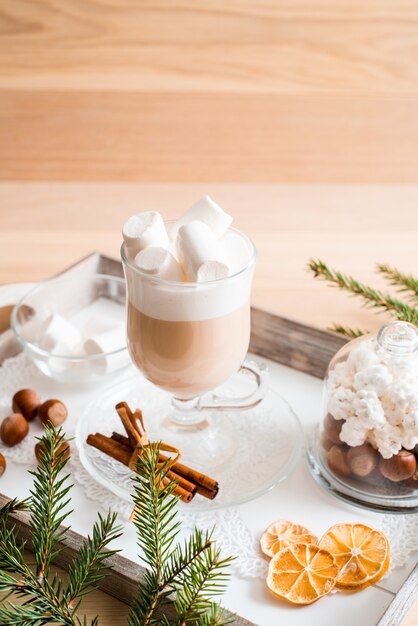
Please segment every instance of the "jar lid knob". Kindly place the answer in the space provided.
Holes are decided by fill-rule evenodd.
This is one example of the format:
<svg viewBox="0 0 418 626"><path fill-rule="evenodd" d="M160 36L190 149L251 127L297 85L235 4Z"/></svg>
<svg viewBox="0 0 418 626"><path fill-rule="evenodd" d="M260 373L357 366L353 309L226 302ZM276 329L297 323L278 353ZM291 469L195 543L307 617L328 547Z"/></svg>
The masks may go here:
<svg viewBox="0 0 418 626"><path fill-rule="evenodd" d="M418 328L414 325L410 323L401 321L393 321L381 327L377 335L377 341L380 348L394 355L402 356L403 355L408 355L418 350Z"/></svg>

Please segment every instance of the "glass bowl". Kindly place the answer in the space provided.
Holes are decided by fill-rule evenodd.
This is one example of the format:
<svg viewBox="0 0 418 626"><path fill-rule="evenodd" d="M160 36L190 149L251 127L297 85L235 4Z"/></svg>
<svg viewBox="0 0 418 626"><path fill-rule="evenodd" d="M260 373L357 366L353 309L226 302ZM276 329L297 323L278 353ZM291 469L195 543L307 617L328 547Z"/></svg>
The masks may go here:
<svg viewBox="0 0 418 626"><path fill-rule="evenodd" d="M14 307L11 318L11 327L23 348L37 366L45 375L61 382L79 384L99 382L111 377L131 364L126 342L125 300L126 294L125 282L123 278L101 274L81 275L77 273L43 282L30 290ZM115 333L107 342L107 350L105 341L98 347L95 340L113 329ZM93 339L94 343L86 348L87 338ZM90 325L90 336L84 333ZM78 344L70 344L70 339Z"/></svg>

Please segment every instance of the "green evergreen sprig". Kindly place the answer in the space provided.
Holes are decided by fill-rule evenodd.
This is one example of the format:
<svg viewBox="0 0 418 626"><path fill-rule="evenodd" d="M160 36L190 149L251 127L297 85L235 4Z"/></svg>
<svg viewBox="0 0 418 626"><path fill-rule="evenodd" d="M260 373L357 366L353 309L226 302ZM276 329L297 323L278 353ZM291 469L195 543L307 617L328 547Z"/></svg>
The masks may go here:
<svg viewBox="0 0 418 626"><path fill-rule="evenodd" d="M172 496L176 484L171 481L167 483L168 472L170 468L169 462L159 463L159 444L153 444L143 449L138 461L137 472L134 479L134 490L135 515L133 520L137 530L137 540L147 568L143 581L139 583L137 596L132 606L128 622L130 626L167 625L183 626L187 624L200 624L204 626L221 626L230 622L225 613L212 602L212 597L223 592L229 576L225 571L231 561L231 557L222 558L212 539L212 533L204 533L196 528L182 544L173 545L180 528L180 523L177 517L177 498ZM162 612L173 597L176 617L171 622L166 614Z"/></svg>
<svg viewBox="0 0 418 626"><path fill-rule="evenodd" d="M327 281L332 286L336 287L362 299L365 306L380 309L386 312L397 319L418 325L418 309L411 304L402 301L388 293L384 293L360 282L351 276L330 268L321 260L311 259L308 264L308 268L312 272L314 277ZM399 286L401 291L406 291L418 298L418 280L411 275L404 274L392 267L385 264L380 264L377 269L394 285ZM359 329L354 329L335 323L330 329L351 338L355 338L367 332Z"/></svg>
<svg viewBox="0 0 418 626"><path fill-rule="evenodd" d="M61 431L47 425L42 441L39 465L33 473L34 485L29 499L25 502L12 501L0 509L0 591L8 593L7 598L3 598L0 608L0 625L36 626L46 624L63 624L67 626L87 626L87 617L79 618L76 614L79 607L79 598L92 589L104 574L103 566L106 560L117 551L107 549L109 542L121 535L121 529L115 525L116 516L110 512L106 517L100 516L93 528L93 535L85 540L76 559L72 561L67 585L57 575L50 575L50 566L58 552L58 545L67 530L59 525L69 516L67 495L72 487L68 482L68 475L60 477L67 461L64 457L65 451L62 447L64 437ZM24 553L25 543L18 544L16 527L8 528L7 522L11 511L28 508L31 514L33 548L36 566L35 573L25 562ZM6 600L12 594L24 600L24 604L20 606ZM98 626L98 617L90 622L91 626Z"/></svg>
<svg viewBox="0 0 418 626"><path fill-rule="evenodd" d="M335 323L328 328L332 331L342 335L350 339L355 339L368 333L369 331L356 328L353 328L339 324Z"/></svg>
<svg viewBox="0 0 418 626"><path fill-rule="evenodd" d="M99 517L93 528L92 535L87 537L69 568L68 580L65 584L57 575L51 575L50 569L67 529L63 524L69 514L70 491L69 476L63 474L66 464L63 447L64 437L61 431L47 425L42 442L39 465L33 473L34 481L30 499L23 502L13 500L0 509L0 592L6 592L0 606L0 626L40 626L46 624L62 624L66 626L98 626L98 616L88 622L87 617L77 615L82 597L92 589L105 574L106 562L116 551L109 548L109 543L121 535L121 529L116 524L116 515L112 513ZM146 566L144 578L138 584L138 592L128 619L129 626L161 625L166 626L222 626L231 622L231 616L213 602L212 598L223 592L228 579L226 570L232 558L223 558L213 540L212 533L196 529L181 543L175 542L181 526L177 516L177 499L173 494L175 483L168 480L169 462L159 464L159 444L144 447L139 458L134 481L135 524L141 556ZM27 509L31 513L33 541L36 567L34 572L24 561L25 543L18 544L16 527L9 527L8 518L13 511ZM11 594L25 602L19 605L9 600Z"/></svg>
<svg viewBox="0 0 418 626"><path fill-rule="evenodd" d="M418 300L418 279L414 278L411 274L405 274L399 271L395 268L386 264L377 264L378 271L384 275L389 280L392 285L399 287L399 291L408 292L410 296L415 300Z"/></svg>

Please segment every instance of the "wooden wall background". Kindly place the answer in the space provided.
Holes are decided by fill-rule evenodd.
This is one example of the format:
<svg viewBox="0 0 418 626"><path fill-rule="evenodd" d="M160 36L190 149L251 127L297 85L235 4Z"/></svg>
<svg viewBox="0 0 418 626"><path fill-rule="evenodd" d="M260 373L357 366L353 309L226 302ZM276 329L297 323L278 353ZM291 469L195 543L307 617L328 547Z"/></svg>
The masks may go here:
<svg viewBox="0 0 418 626"><path fill-rule="evenodd" d="M418 69L418 3L413 0L0 0L0 179L33 180L242 181L353 183L409 183L418 181L418 142L417 87Z"/></svg>

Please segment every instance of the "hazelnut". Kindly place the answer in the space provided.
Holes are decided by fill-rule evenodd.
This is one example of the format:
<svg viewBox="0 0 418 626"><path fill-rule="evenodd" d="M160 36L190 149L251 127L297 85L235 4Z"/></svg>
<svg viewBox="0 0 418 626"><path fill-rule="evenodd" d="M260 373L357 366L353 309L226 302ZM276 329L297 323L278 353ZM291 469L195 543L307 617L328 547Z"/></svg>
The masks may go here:
<svg viewBox="0 0 418 626"><path fill-rule="evenodd" d="M379 464L379 468L382 475L393 482L397 482L405 480L413 476L417 467L417 463L414 454L411 452L406 450L402 450L397 454L388 459L381 458Z"/></svg>
<svg viewBox="0 0 418 626"><path fill-rule="evenodd" d="M342 443L339 436L343 425L345 420L335 420L331 413L328 413L325 418L324 422L324 426L325 432L327 436L334 444L338 445Z"/></svg>
<svg viewBox="0 0 418 626"><path fill-rule="evenodd" d="M351 473L351 471L347 461L347 455L346 448L342 446L333 445L329 450L326 457L329 468L332 472L338 475L348 477Z"/></svg>
<svg viewBox="0 0 418 626"><path fill-rule="evenodd" d="M327 451L331 448L334 444L331 439L329 439L326 432L323 432L321 436L321 444L323 448Z"/></svg>
<svg viewBox="0 0 418 626"><path fill-rule="evenodd" d="M6 469L6 460L4 456L0 453L0 475L1 477L4 473Z"/></svg>
<svg viewBox="0 0 418 626"><path fill-rule="evenodd" d="M413 475L409 478L404 481L404 484L408 487L412 489L418 490L418 468Z"/></svg>
<svg viewBox="0 0 418 626"><path fill-rule="evenodd" d="M27 421L32 421L36 417L39 406L41 402L41 398L37 392L31 389L22 389L15 393L12 400L12 407L14 412L22 414Z"/></svg>
<svg viewBox="0 0 418 626"><path fill-rule="evenodd" d="M366 477L373 473L378 463L378 452L369 444L364 444L359 446L350 448L347 453L347 461L353 475L360 477Z"/></svg>
<svg viewBox="0 0 418 626"><path fill-rule="evenodd" d="M11 447L21 442L26 436L29 430L29 425L23 415L18 413L14 413L3 420L0 429L0 435L2 442Z"/></svg>
<svg viewBox="0 0 418 626"><path fill-rule="evenodd" d="M58 454L63 453L63 460L67 460L69 458L70 454L70 445L65 441L63 441L61 445L59 447L57 451ZM41 441L40 441L36 443L34 451L35 451L35 455L38 462L40 461L40 457L41 451L45 449L45 444Z"/></svg>
<svg viewBox="0 0 418 626"><path fill-rule="evenodd" d="M38 416L43 425L45 425L49 422L56 427L61 425L66 419L68 414L66 406L59 400L55 399L50 399L41 404L38 410Z"/></svg>

